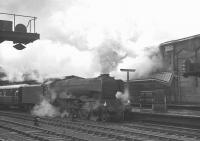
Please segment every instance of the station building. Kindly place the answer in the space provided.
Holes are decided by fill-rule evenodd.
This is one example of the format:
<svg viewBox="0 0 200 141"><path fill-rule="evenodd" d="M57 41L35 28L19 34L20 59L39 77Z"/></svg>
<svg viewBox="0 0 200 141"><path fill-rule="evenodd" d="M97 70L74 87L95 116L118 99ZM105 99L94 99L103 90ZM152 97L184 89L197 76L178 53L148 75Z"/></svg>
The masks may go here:
<svg viewBox="0 0 200 141"><path fill-rule="evenodd" d="M171 104L196 105L196 104L200 105L200 50L199 52L200 46L200 35L192 36L176 40L174 40L162 43L159 46L163 61L164 66L163 70L153 74L145 78L133 80L130 81L130 89L129 87L131 99L134 104L141 100L141 97L145 97L145 103L151 103L152 99L152 95L154 91L158 90L162 90L162 91L166 96L167 104Z"/></svg>
<svg viewBox="0 0 200 141"><path fill-rule="evenodd" d="M196 35L192 36L176 40L174 40L166 42L160 44L160 49L162 54L165 67L166 71L173 73L174 77L174 82L172 87L173 89L173 93L172 93L174 97L173 102L183 104L200 104L200 83L199 85L200 80L199 75L200 77L200 50L199 52L200 46L200 35Z"/></svg>

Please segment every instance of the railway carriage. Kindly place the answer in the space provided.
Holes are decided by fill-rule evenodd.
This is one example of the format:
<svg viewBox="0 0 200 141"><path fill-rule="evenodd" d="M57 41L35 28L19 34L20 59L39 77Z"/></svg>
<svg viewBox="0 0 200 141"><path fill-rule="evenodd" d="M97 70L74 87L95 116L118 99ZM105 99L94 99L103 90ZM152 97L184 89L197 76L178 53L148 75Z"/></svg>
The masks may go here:
<svg viewBox="0 0 200 141"><path fill-rule="evenodd" d="M18 84L16 85L12 85L0 86L0 103L1 107L9 107L14 106L20 108L26 109L27 110L31 109L34 105L39 103L43 94L43 87L40 85L36 85L22 84Z"/></svg>

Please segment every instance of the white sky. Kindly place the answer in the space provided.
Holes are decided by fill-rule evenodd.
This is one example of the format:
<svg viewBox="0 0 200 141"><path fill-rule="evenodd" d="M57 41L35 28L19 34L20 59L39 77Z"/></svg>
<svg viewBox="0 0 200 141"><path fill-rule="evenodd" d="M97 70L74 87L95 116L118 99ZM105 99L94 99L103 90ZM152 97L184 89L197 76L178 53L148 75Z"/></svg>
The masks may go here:
<svg viewBox="0 0 200 141"><path fill-rule="evenodd" d="M102 44L104 42L111 39L117 42L121 45L120 52L127 53L128 55L119 65L113 74L120 76L118 71L120 67L136 67L139 71L147 61L146 54L143 50L148 46L154 46L166 41L194 35L200 33L200 20L199 16L200 10L199 6L200 2L199 0L17 0L0 0L0 12L4 12L28 15L37 16L37 32L41 34L41 40L29 45L29 49L24 50L20 52L13 49L11 43L1 43L0 62L3 67L13 75L33 69L39 70L39 72L46 75L50 74L75 75L91 76L100 73L100 67L96 61L94 55ZM11 71L16 69L16 72Z"/></svg>

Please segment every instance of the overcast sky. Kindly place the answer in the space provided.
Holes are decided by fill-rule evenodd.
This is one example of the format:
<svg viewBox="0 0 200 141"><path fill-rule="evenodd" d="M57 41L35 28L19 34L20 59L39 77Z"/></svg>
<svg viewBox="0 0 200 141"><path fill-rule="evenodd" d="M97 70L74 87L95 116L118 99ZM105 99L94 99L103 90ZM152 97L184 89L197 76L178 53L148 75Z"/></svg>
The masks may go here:
<svg viewBox="0 0 200 141"><path fill-rule="evenodd" d="M32 70L37 70L44 75L55 74L60 73L60 75L70 75L72 74L86 76L92 76L102 72L102 63L110 62L106 66L113 66L106 71L112 72L120 77L119 67L134 68L139 70L138 72L146 73L143 67L147 61L149 65L147 70L152 70L152 67L160 66L160 62L148 58L149 52L144 51L148 46L156 49L159 44L166 41L194 35L200 33L200 22L199 15L200 11L199 4L199 0L0 0L0 12L4 12L29 15L38 17L36 24L36 30L41 36L41 40L29 45L28 48L20 52L12 48L12 44L5 42L1 45L0 62L3 67L13 75L20 74ZM104 60L105 56L112 56Z"/></svg>
<svg viewBox="0 0 200 141"><path fill-rule="evenodd" d="M60 41L65 40L66 37L61 37L67 35L69 28L75 28L73 30L79 30L79 32L85 30L94 30L93 28L97 28L96 30L102 30L106 28L115 28L112 30L121 31L127 29L123 26L133 26L131 27L126 27L133 30L139 30L142 32L154 32L154 39L157 41L166 41L170 39L174 39L200 33L200 21L198 17L200 12L198 0L128 0L1 0L0 8L2 12L15 13L19 14L30 15L38 17L37 26L37 30L41 35L42 38L49 38ZM49 33L57 33L53 35ZM59 38L55 36L59 36Z"/></svg>

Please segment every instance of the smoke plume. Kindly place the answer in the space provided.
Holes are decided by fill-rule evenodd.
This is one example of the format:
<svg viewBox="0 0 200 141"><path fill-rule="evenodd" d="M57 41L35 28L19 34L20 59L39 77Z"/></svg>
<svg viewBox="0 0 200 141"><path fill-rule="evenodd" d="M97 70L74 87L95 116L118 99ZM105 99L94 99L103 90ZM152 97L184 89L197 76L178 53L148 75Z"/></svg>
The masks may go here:
<svg viewBox="0 0 200 141"><path fill-rule="evenodd" d="M123 47L118 42L111 40L106 40L101 46L100 44L100 48L99 46L97 50L97 54L99 61L99 63L101 67L101 73L104 74L112 72L110 71L115 71L119 63L121 63L121 61L126 57L126 53L127 52L123 51Z"/></svg>

